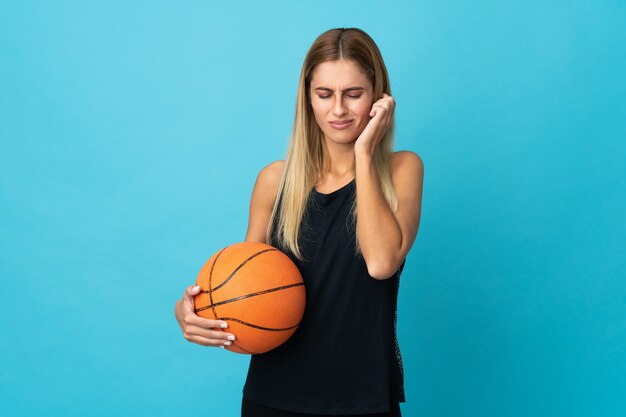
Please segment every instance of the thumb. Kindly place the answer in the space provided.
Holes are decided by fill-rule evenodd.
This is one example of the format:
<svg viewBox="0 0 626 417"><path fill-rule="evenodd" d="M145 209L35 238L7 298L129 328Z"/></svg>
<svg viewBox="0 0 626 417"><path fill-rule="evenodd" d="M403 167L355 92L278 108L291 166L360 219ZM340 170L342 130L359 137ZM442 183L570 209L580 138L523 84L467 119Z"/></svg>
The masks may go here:
<svg viewBox="0 0 626 417"><path fill-rule="evenodd" d="M184 294L185 297L190 297L195 295L200 292L201 287L197 285L193 286L188 286L185 291Z"/></svg>
<svg viewBox="0 0 626 417"><path fill-rule="evenodd" d="M193 306L194 302L193 300L194 296L198 294L201 290L201 286L188 286L184 294L184 298L188 305Z"/></svg>

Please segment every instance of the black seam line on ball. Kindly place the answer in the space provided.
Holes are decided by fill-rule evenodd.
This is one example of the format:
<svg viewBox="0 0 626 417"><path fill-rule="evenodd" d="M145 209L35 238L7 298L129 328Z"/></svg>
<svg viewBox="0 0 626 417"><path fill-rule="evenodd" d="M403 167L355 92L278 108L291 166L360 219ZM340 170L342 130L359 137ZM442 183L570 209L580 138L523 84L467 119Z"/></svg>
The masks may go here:
<svg viewBox="0 0 626 417"><path fill-rule="evenodd" d="M209 275L209 288L213 287L212 286L212 276L215 264L224 250L226 249L226 247L222 249L221 249L219 253L217 255L211 267ZM212 308L213 315L215 319L215 320L219 320L216 312L214 308ZM210 305L214 304L213 303L213 299L212 294L213 293L209 292L210 301Z"/></svg>
<svg viewBox="0 0 626 417"><path fill-rule="evenodd" d="M216 291L220 288L224 286L229 280L233 278L236 273L247 263L252 259L257 256L266 252L273 251L277 251L277 249L273 248L269 249L262 250L252 255L241 263L221 284L214 288L213 289L210 284L209 286L210 290L212 288L212 291ZM217 263L217 258L216 261Z"/></svg>
<svg viewBox="0 0 626 417"><path fill-rule="evenodd" d="M250 351L233 342L233 345L249 354L258 354L260 353Z"/></svg>
<svg viewBox="0 0 626 417"><path fill-rule="evenodd" d="M217 306L229 303L238 301L243 299L261 295L271 292L273 292L298 286L303 286L304 284L302 281L301 283L289 284L289 285L277 287L258 292L245 295L226 300L213 304L201 307L194 311L199 312L210 308L212 309Z"/></svg>
<svg viewBox="0 0 626 417"><path fill-rule="evenodd" d="M230 317L221 317L220 320L227 320L237 322L243 325L262 330L273 331L285 331L290 330L296 328L299 324L285 328L271 328L259 326L254 324L248 323L239 319Z"/></svg>

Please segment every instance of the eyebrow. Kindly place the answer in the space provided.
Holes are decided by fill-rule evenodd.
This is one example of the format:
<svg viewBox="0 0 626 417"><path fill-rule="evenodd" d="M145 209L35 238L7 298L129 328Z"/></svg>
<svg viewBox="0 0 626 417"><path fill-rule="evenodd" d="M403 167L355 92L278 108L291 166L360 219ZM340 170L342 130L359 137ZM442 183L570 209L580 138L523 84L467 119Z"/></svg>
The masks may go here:
<svg viewBox="0 0 626 417"><path fill-rule="evenodd" d="M341 90L341 92L351 91L358 90L365 90L365 88L357 86L353 86L355 87L349 87L345 89ZM320 90L332 92L334 92L335 91L331 89L326 87L318 87L314 89L316 90L314 91Z"/></svg>

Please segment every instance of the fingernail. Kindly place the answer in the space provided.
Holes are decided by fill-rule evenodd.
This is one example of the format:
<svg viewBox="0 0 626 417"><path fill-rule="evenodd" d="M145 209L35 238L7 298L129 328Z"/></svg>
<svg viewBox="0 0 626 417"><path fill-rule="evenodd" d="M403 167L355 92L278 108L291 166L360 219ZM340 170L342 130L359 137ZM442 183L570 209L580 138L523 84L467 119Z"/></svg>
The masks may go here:
<svg viewBox="0 0 626 417"><path fill-rule="evenodd" d="M225 349L225 347L223 346L217 346L220 348Z"/></svg>
<svg viewBox="0 0 626 417"><path fill-rule="evenodd" d="M226 323L222 323L221 326L221 328L227 328L228 326L228 324Z"/></svg>
<svg viewBox="0 0 626 417"><path fill-rule="evenodd" d="M194 291L198 290L200 287L201 286L195 286L191 289Z"/></svg>
<svg viewBox="0 0 626 417"><path fill-rule="evenodd" d="M235 336L229 335L227 338L230 340L234 341L235 340Z"/></svg>
<svg viewBox="0 0 626 417"><path fill-rule="evenodd" d="M227 342L224 342L224 345L228 346L232 344L233 343L229 341L225 341Z"/></svg>

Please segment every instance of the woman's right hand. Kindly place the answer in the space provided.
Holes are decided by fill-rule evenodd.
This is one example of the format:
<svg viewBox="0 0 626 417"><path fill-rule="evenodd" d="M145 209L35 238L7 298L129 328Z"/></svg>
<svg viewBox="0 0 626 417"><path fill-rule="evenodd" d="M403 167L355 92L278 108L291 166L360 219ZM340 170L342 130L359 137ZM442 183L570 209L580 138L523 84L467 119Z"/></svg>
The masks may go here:
<svg viewBox="0 0 626 417"><path fill-rule="evenodd" d="M214 320L201 317L195 314L193 297L200 292L200 286L189 286L185 291L182 298L176 302L175 309L175 315L181 329L185 338L190 342L206 346L223 347L232 344L231 340L235 340L235 336L220 329L228 327L228 323L220 320Z"/></svg>

